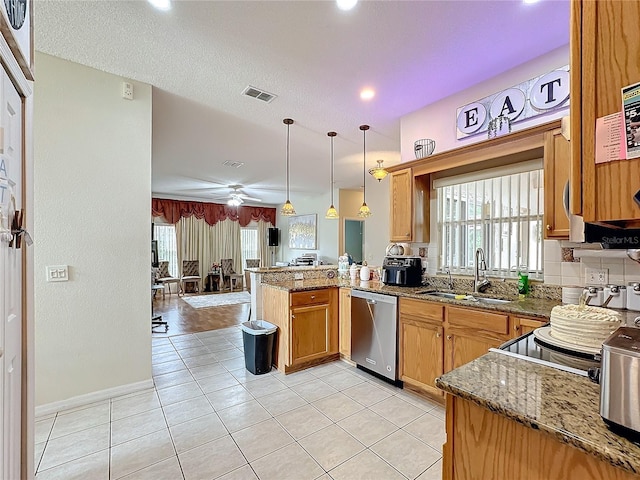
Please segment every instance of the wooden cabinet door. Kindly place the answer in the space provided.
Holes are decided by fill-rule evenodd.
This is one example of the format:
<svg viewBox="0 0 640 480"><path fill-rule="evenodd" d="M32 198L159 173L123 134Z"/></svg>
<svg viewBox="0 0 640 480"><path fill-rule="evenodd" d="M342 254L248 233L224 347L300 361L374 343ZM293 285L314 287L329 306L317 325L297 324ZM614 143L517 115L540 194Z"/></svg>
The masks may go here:
<svg viewBox="0 0 640 480"><path fill-rule="evenodd" d="M325 356L332 353L337 353L338 349L337 342L331 342L334 336L333 315L329 304L300 307L295 307L291 309L290 365L294 365Z"/></svg>
<svg viewBox="0 0 640 480"><path fill-rule="evenodd" d="M505 341L481 336L471 333L468 335L461 332L454 333L446 332L445 345L445 372L455 369L487 353L490 348L496 348Z"/></svg>
<svg viewBox="0 0 640 480"><path fill-rule="evenodd" d="M391 173L390 178L390 241L408 242L413 240L413 211L412 207L413 191L413 178L411 169L407 169Z"/></svg>
<svg viewBox="0 0 640 480"><path fill-rule="evenodd" d="M547 319L536 318L518 317L512 317L513 335L514 338L529 333L538 328L548 323Z"/></svg>
<svg viewBox="0 0 640 480"><path fill-rule="evenodd" d="M435 379L443 373L443 327L417 321L401 319L400 324L400 380L438 395L444 395L435 385Z"/></svg>
<svg viewBox="0 0 640 480"><path fill-rule="evenodd" d="M621 88L636 83L640 78L640 63L638 59L638 19L640 15L640 1L604 1L576 0L571 3L570 43L571 89L571 126L572 190L581 185L581 210L585 222L615 223L626 226L640 226L640 206L633 201L633 197L640 188L640 158L595 164L595 133L596 119L621 111ZM572 196L572 212L580 211L575 205L580 198L575 190Z"/></svg>
<svg viewBox="0 0 640 480"><path fill-rule="evenodd" d="M564 190L570 174L570 144L563 136L559 128L545 133L544 162L544 210L545 238L554 239L569 239L569 220L564 207Z"/></svg>
<svg viewBox="0 0 640 480"><path fill-rule="evenodd" d="M349 359L351 354L351 288L340 288L339 295L339 350L341 355Z"/></svg>

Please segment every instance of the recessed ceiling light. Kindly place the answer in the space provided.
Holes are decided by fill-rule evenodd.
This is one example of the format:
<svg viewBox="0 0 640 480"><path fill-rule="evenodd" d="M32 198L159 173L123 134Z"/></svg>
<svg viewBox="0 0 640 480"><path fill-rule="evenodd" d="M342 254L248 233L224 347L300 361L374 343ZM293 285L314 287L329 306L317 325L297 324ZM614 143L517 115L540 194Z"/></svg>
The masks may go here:
<svg viewBox="0 0 640 480"><path fill-rule="evenodd" d="M373 89L369 88L366 88L360 91L360 98L363 100L368 100L372 99L375 95L375 93Z"/></svg>
<svg viewBox="0 0 640 480"><path fill-rule="evenodd" d="M171 9L171 0L148 0L149 3L155 8L162 11L167 11Z"/></svg>
<svg viewBox="0 0 640 480"><path fill-rule="evenodd" d="M523 3L526 4L532 4L537 3L540 1L538 0L523 0Z"/></svg>
<svg viewBox="0 0 640 480"><path fill-rule="evenodd" d="M346 11L350 10L356 6L358 0L336 0L336 3L339 9Z"/></svg>

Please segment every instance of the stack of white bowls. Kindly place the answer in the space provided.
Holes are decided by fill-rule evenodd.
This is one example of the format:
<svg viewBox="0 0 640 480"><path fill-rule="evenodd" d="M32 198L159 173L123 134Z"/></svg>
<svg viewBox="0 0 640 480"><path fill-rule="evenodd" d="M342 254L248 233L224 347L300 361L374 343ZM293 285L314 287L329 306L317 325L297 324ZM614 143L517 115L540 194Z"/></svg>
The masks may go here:
<svg viewBox="0 0 640 480"><path fill-rule="evenodd" d="M562 304L579 304L580 295L581 295L583 291L583 287L577 286L562 286Z"/></svg>

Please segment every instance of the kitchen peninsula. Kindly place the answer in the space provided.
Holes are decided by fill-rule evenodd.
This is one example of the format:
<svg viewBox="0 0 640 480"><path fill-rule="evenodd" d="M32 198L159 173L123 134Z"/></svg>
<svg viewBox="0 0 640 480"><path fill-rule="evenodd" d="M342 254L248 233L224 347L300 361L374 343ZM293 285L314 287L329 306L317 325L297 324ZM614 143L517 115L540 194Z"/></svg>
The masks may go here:
<svg viewBox="0 0 640 480"><path fill-rule="evenodd" d="M453 480L510 478L522 480L532 479L627 480L640 478L640 446L610 431L599 414L599 386L585 377L503 355L491 352L463 366L443 375L436 382L438 387L447 392L446 421L447 441L444 446L443 479Z"/></svg>

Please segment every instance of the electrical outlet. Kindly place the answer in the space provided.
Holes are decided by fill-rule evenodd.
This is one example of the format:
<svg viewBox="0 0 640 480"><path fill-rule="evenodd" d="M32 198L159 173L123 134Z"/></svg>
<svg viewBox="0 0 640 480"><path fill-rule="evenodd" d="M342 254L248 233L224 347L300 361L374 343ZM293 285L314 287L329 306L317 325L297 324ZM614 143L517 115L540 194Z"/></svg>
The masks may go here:
<svg viewBox="0 0 640 480"><path fill-rule="evenodd" d="M609 273L607 268L599 269L585 268L585 283L588 285L605 285L608 283Z"/></svg>
<svg viewBox="0 0 640 480"><path fill-rule="evenodd" d="M294 280L303 280L304 278L304 274L300 272L296 272L295 274L294 272Z"/></svg>

